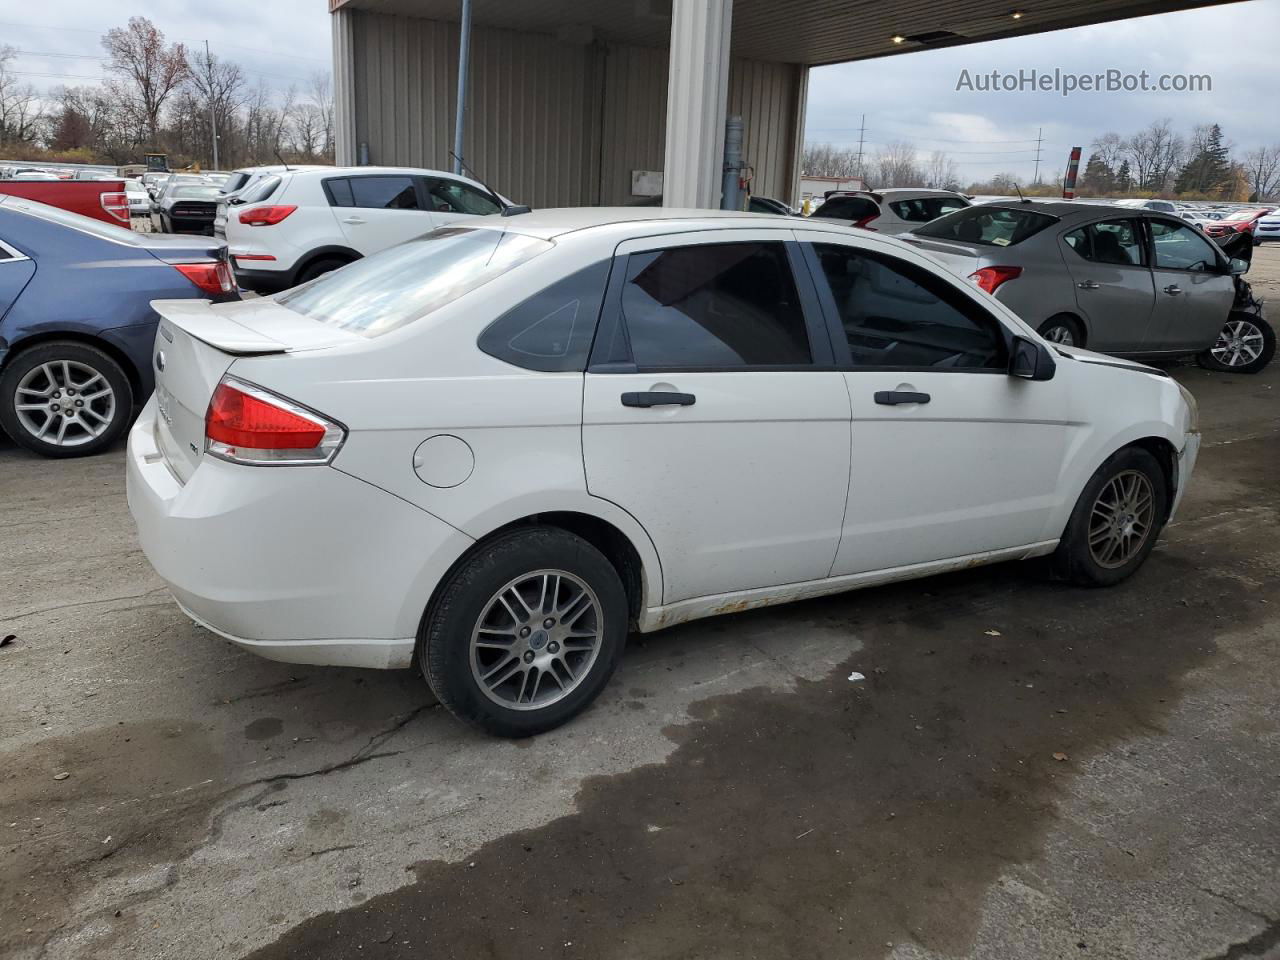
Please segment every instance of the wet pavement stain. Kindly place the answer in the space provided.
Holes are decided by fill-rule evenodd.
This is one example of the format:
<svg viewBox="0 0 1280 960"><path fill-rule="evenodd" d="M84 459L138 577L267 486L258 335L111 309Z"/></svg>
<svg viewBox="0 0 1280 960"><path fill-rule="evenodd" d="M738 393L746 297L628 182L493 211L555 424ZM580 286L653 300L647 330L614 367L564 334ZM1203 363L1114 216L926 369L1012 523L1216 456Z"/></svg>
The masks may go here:
<svg viewBox="0 0 1280 960"><path fill-rule="evenodd" d="M688 722L667 731L678 746L667 761L583 784L575 812L540 827L500 837L458 862L419 863L415 883L335 913L313 916L251 956L259 960L354 957L517 958L545 955L592 958L882 957L894 943L912 942L946 954L965 955L973 940L985 891L1007 867L1035 859L1075 765L1127 738L1159 730L1188 673L1211 657L1216 633L1259 621L1278 578L1231 576L1229 546L1210 564L1163 548L1127 586L1098 592L1034 580L1018 565L975 571L744 615L803 626L816 621L856 632L865 644L859 655L820 681L798 681L791 690L756 689L701 701ZM1046 621L1045 609L1063 610L1064 601L1080 615ZM678 629L649 642L682 643Z"/></svg>
<svg viewBox="0 0 1280 960"><path fill-rule="evenodd" d="M280 735L283 731L283 721L278 718L270 717L263 717L250 722L244 727L244 735L246 739L253 741L259 741L271 739Z"/></svg>

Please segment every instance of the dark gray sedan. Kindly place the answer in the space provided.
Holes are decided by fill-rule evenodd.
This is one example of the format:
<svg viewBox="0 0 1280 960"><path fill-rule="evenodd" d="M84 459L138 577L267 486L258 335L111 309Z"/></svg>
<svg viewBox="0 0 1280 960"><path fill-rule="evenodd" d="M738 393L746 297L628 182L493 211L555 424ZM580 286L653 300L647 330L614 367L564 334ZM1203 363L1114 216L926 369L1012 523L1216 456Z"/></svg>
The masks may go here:
<svg viewBox="0 0 1280 960"><path fill-rule="evenodd" d="M1275 350L1275 335L1241 278L1249 263L1231 259L1198 228L1176 217L1154 211L1066 201L1048 202L1013 201L967 207L900 236L1001 300L1050 341L1113 354L1152 358L1194 354L1209 368L1254 373L1268 363Z"/></svg>

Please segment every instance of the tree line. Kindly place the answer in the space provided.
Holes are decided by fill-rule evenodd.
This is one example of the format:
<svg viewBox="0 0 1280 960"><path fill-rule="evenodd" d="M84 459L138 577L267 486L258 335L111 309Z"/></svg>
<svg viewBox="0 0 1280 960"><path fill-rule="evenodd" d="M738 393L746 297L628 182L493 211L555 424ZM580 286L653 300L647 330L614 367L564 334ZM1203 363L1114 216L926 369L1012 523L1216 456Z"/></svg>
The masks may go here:
<svg viewBox="0 0 1280 960"><path fill-rule="evenodd" d="M1128 136L1109 131L1093 140L1080 169L1076 195L1101 197L1138 196L1247 202L1280 198L1280 144L1256 147L1242 153L1226 139L1219 124L1196 125L1186 137L1175 130L1170 119L1161 119ZM804 173L821 176L862 176L871 188L924 187L960 190L972 194L1008 194L1019 188L1030 195L1054 195L1061 190L1064 171L1046 183L1032 183L1012 172L1000 172L990 178L961 186L955 162L943 151L922 152L911 141L896 141L865 157L853 147L840 147L825 143L806 143L803 156Z"/></svg>
<svg viewBox="0 0 1280 960"><path fill-rule="evenodd" d="M111 29L100 39L106 55L106 81L100 86L61 86L41 96L32 85L20 83L11 66L18 50L0 45L0 156L16 159L113 164L140 162L146 152L168 153L171 167L213 166L213 126L217 126L218 163L223 169L276 162L279 156L290 162L332 162L334 151L333 99L329 74L319 70L301 90L293 84L279 93L261 81L252 85L239 63L171 42L148 18L132 16L126 26Z"/></svg>

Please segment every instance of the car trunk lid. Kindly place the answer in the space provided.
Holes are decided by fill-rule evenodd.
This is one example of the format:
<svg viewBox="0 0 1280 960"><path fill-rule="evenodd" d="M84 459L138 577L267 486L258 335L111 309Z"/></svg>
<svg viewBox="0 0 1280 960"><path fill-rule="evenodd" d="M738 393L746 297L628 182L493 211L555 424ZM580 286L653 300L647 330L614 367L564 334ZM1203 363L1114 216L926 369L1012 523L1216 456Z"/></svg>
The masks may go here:
<svg viewBox="0 0 1280 960"><path fill-rule="evenodd" d="M238 357L261 356L324 348L363 341L362 337L336 328L328 327L285 308L266 298L216 306L202 300L156 300L151 304L160 316L153 359L156 380L157 444L174 474L185 484L204 456L205 414L218 383Z"/></svg>
<svg viewBox="0 0 1280 960"><path fill-rule="evenodd" d="M993 248L922 237L909 233L899 234L898 239L908 243L937 260L954 273L965 278L983 265L983 261Z"/></svg>

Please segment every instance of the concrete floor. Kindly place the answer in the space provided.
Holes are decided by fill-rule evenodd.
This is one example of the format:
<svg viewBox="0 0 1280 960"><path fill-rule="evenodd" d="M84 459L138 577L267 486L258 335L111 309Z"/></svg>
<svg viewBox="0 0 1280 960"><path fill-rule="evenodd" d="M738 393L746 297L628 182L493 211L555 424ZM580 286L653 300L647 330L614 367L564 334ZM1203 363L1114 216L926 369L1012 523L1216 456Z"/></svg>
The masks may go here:
<svg viewBox="0 0 1280 960"><path fill-rule="evenodd" d="M1181 514L1140 575L1115 590L1082 592L1009 565L688 625L634 641L604 698L575 724L520 744L481 738L435 707L417 675L288 666L252 658L191 624L174 606L137 548L123 496L122 450L84 461L47 462L0 443L0 633L17 635L0 653L0 957L21 958L617 957L622 958L1246 958L1280 954L1280 362L1258 377L1220 376L1182 365L1173 371L1200 399L1206 448ZM1280 298L1280 248L1262 248L1255 265L1258 288Z"/></svg>

